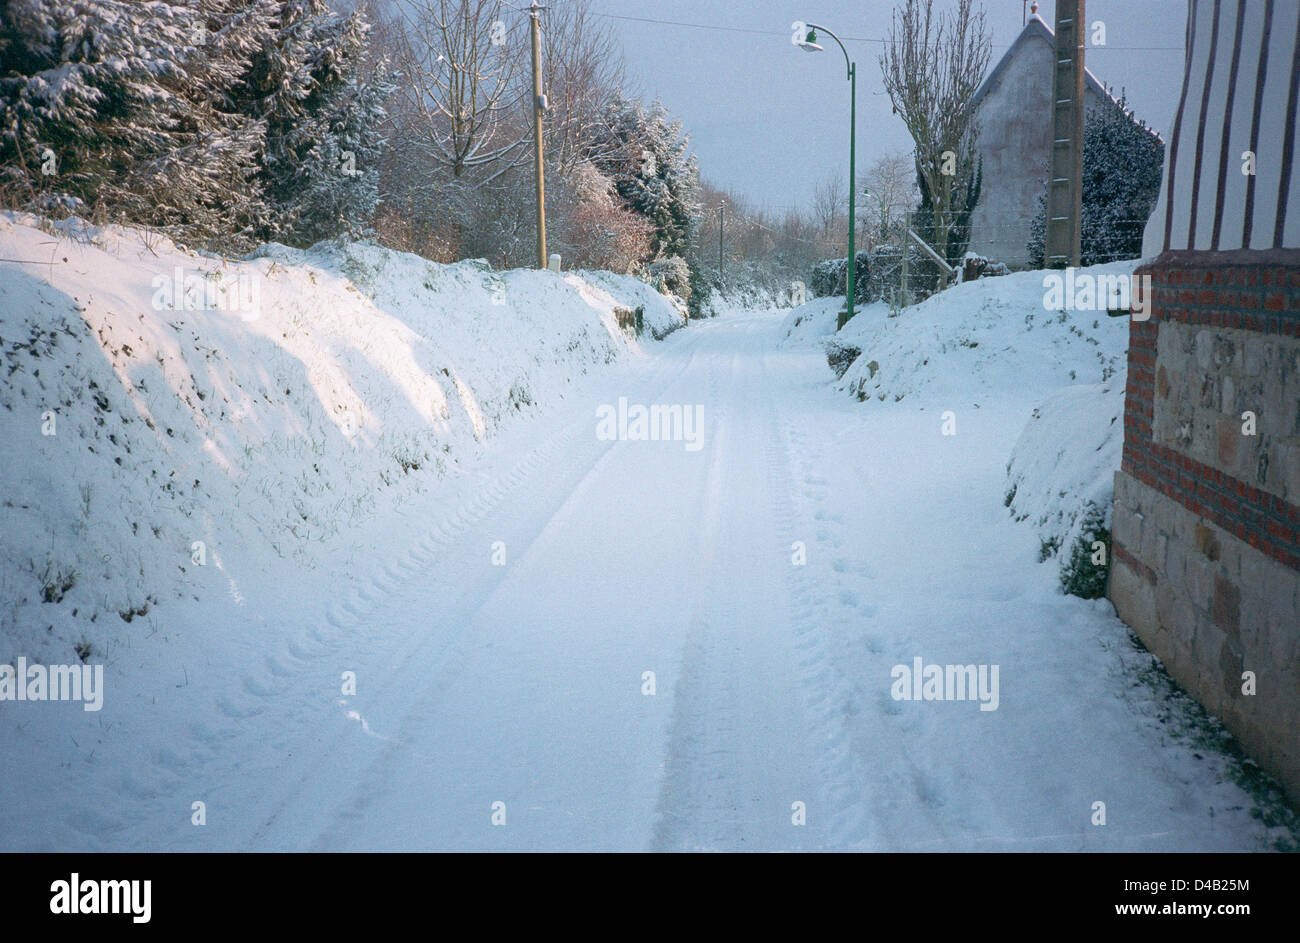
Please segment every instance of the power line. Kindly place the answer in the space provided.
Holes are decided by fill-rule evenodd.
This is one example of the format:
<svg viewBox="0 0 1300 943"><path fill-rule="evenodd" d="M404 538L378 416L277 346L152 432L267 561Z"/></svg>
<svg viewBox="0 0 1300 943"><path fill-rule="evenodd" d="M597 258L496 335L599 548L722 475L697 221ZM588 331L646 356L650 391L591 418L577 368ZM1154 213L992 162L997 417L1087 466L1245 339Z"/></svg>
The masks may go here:
<svg viewBox="0 0 1300 943"><path fill-rule="evenodd" d="M777 31L670 20L588 11L589 15L627 21L713 31L731 32L772 37L780 36L787 37L790 33L783 31ZM1184 46L1122 46L1101 45L1088 47L1089 52L1109 50L1122 51L1171 51L1184 52ZM842 40L847 42L876 43L882 46L896 41L883 38L841 36ZM992 49L1010 49L1012 44L990 44Z"/></svg>

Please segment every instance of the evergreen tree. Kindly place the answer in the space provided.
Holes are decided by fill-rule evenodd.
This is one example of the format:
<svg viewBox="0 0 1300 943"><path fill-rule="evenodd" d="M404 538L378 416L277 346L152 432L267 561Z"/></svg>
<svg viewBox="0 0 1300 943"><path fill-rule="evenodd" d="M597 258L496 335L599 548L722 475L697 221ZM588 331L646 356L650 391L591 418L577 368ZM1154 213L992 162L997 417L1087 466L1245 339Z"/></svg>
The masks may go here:
<svg viewBox="0 0 1300 943"><path fill-rule="evenodd" d="M304 246L342 232L368 230L377 203L379 159L383 143L378 130L383 116L382 99L392 90L386 80L384 62L375 63L375 74L367 78L361 74L369 25L361 10L346 16L333 11L324 0L285 0L280 6L276 32L255 58L244 85L248 114L266 122L266 136L258 178L271 212L261 235Z"/></svg>
<svg viewBox="0 0 1300 943"><path fill-rule="evenodd" d="M1103 101L1091 109L1085 124L1082 178L1081 264L1090 265L1140 256L1144 227L1158 197L1164 156L1164 143L1156 133L1135 117L1122 97L1118 102ZM1036 267L1043 267L1046 220L1046 191L1044 187L1028 246L1031 264Z"/></svg>
<svg viewBox="0 0 1300 943"><path fill-rule="evenodd" d="M607 139L594 148L593 162L614 181L617 193L632 210L647 219L654 227L652 249L655 258L685 257L694 239L699 217L699 174L696 160L689 152L689 140L679 124L658 101L648 109L639 101L616 94L606 110Z"/></svg>
<svg viewBox="0 0 1300 943"><path fill-rule="evenodd" d="M960 189L961 200L952 207L953 220L946 239L944 259L951 265L957 266L965 255L970 239L970 218L979 199L982 185L982 156L978 156L972 164L964 186ZM923 174L917 169L917 185L920 195L918 208L913 218L913 228L929 245L936 246L940 242L935 231L932 199Z"/></svg>
<svg viewBox="0 0 1300 943"><path fill-rule="evenodd" d="M257 201L246 184L254 168L261 129L220 110L231 84L245 67L269 8L265 3L179 3L84 0L51 5L40 0L10 0L0 8L0 170L7 185L33 208L78 210L96 203L118 216L203 240L244 226L257 212Z"/></svg>
<svg viewBox="0 0 1300 943"><path fill-rule="evenodd" d="M214 248L246 249L259 239L277 238L300 245L368 226L376 204L382 97L389 92L380 62L371 78L361 75L368 25L361 11L346 16L333 12L324 0L185 0L181 2L114 0L6 0L0 4L0 179L12 202L43 212L100 210L106 217L158 228L181 241Z"/></svg>
<svg viewBox="0 0 1300 943"><path fill-rule="evenodd" d="M924 175L917 169L917 185L920 195L918 207L913 217L913 230L932 247L943 243L945 247L944 258L954 268L960 267L970 241L971 232L970 219L979 200L982 184L982 156L978 156L972 164L964 186L954 192L960 194L960 200L951 207L952 223L945 240L940 240L936 234L932 199ZM922 294L932 293L938 286L939 268L926 257L922 260L918 271L909 275L909 290Z"/></svg>

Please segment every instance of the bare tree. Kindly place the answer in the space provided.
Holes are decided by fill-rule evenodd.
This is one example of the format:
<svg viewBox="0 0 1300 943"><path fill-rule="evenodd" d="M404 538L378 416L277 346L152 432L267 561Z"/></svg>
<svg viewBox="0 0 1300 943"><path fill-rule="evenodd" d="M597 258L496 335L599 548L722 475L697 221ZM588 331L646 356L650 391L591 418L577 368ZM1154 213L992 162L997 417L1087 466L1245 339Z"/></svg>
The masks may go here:
<svg viewBox="0 0 1300 943"><path fill-rule="evenodd" d="M516 75L526 44L518 35L520 17L498 0L393 0L401 17L390 31L395 65L401 74L400 107L421 139L429 161L473 189L492 182L512 167L527 161L528 129L520 105L524 87Z"/></svg>
<svg viewBox="0 0 1300 943"><path fill-rule="evenodd" d="M847 220L847 191L843 175L836 171L832 171L816 186L813 199L813 216L819 229L818 235L826 244L829 249L840 244L839 234L841 220Z"/></svg>
<svg viewBox="0 0 1300 943"><path fill-rule="evenodd" d="M903 214L914 207L917 196L915 181L915 161L912 155L902 151L891 151L880 155L873 161L863 179L861 191L869 194L861 217L868 237L867 244L872 245L892 239L895 224ZM878 222L872 223L873 216Z"/></svg>
<svg viewBox="0 0 1300 943"><path fill-rule="evenodd" d="M564 5L553 5L544 15L542 23L542 54L543 84L548 100L546 120L546 148L548 159L563 173L569 173L582 161L600 157L591 149L610 136L596 133L602 128L606 105L613 91L623 85L625 74L620 45L609 23L591 17L589 0L574 0Z"/></svg>
<svg viewBox="0 0 1300 943"><path fill-rule="evenodd" d="M895 10L885 50L880 59L884 82L896 113L902 117L915 144L917 169L933 207L935 249L946 258L948 238L954 222L954 208L964 203L971 180L978 129L971 101L984 77L991 51L983 8L975 8L972 0L956 0L956 6L946 14L933 12L933 0L905 0L901 10Z"/></svg>

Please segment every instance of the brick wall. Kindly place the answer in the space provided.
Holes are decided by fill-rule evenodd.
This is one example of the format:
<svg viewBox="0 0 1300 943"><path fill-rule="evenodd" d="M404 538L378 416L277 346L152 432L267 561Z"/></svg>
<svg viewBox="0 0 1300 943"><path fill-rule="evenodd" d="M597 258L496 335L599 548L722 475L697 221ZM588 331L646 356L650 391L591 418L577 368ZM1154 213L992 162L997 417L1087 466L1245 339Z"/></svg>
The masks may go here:
<svg viewBox="0 0 1300 943"><path fill-rule="evenodd" d="M1221 718L1251 752L1300 802L1300 249L1167 252L1139 273L1151 275L1150 320L1131 322L1122 468L1116 475L1110 596L1118 611L1185 689ZM1255 673L1256 694L1243 694L1243 672Z"/></svg>

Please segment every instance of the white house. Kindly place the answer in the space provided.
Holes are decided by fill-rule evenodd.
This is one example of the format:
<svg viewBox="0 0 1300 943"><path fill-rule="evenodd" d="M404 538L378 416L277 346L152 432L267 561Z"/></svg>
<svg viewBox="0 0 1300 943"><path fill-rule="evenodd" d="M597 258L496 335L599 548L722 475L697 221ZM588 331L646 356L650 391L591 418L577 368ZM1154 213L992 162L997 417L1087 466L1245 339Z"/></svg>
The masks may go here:
<svg viewBox="0 0 1300 943"><path fill-rule="evenodd" d="M983 176L980 200L972 214L970 250L1016 269L1029 268L1028 244L1033 220L1039 212L1039 198L1045 191L1052 141L1052 105L1054 62L1054 30L1035 12L1011 47L991 71L972 99L979 127L976 152L982 158ZM1085 116L1098 103L1115 101L1091 71L1085 70Z"/></svg>

